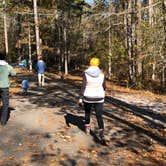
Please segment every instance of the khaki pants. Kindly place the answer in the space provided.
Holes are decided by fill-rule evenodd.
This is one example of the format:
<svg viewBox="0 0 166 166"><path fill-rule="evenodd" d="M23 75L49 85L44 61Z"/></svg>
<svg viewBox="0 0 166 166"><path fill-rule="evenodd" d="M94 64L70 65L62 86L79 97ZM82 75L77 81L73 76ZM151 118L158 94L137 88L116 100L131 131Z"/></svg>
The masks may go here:
<svg viewBox="0 0 166 166"><path fill-rule="evenodd" d="M38 82L39 86L44 86L45 82L45 78L44 73L42 74L38 73Z"/></svg>

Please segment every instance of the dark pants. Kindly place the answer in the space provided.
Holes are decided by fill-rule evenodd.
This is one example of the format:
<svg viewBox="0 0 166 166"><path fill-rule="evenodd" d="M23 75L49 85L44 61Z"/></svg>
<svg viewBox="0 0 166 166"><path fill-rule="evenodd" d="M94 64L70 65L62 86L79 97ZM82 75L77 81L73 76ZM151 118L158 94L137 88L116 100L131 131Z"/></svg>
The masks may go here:
<svg viewBox="0 0 166 166"><path fill-rule="evenodd" d="M27 88L23 88L22 91L22 93L23 95L27 95Z"/></svg>
<svg viewBox="0 0 166 166"><path fill-rule="evenodd" d="M95 111L98 124L99 128L100 129L104 129L104 124L102 116L103 112L103 103L88 103L84 102L85 116L85 124L90 124L90 117L92 109L92 107L93 107Z"/></svg>
<svg viewBox="0 0 166 166"><path fill-rule="evenodd" d="M10 115L9 104L9 88L0 88L0 94L2 102L2 110L0 110L0 118L1 124L6 124L7 120L8 120Z"/></svg>

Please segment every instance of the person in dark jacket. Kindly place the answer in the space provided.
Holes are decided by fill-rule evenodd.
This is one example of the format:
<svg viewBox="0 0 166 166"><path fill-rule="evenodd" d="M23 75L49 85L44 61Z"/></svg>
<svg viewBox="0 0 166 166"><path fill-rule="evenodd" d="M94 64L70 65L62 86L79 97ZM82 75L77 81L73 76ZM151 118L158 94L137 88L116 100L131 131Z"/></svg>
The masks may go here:
<svg viewBox="0 0 166 166"><path fill-rule="evenodd" d="M14 71L12 66L8 64L5 60L5 54L1 53L0 54L0 95L2 102L2 109L0 111L0 119L1 125L6 125L6 124L8 120L10 115L9 104L9 85L10 87L9 79L9 75L14 76L16 75L15 71Z"/></svg>
<svg viewBox="0 0 166 166"><path fill-rule="evenodd" d="M45 84L45 74L44 74L46 69L46 65L42 58L42 56L40 56L38 57L37 68L38 78L38 82L39 86L44 86Z"/></svg>
<svg viewBox="0 0 166 166"><path fill-rule="evenodd" d="M102 116L103 112L103 106L105 95L105 79L104 75L101 70L100 71L99 64L100 62L98 58L92 58L90 61L90 65L87 70L84 71L83 77L83 81L81 91L81 96L78 103L84 105L85 113L85 131L86 133L90 133L90 117L92 109L92 107L93 107L95 111L99 129L99 135L101 139L104 139L104 124Z"/></svg>

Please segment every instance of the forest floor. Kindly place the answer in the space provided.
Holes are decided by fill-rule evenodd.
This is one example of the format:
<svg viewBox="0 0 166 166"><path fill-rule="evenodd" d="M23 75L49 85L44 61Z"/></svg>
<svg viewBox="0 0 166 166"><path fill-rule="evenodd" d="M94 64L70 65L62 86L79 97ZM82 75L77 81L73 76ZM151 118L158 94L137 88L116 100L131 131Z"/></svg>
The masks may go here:
<svg viewBox="0 0 166 166"><path fill-rule="evenodd" d="M107 83L107 96L104 108L105 135L107 140L106 144L102 144L97 138L96 134L97 126L95 115L93 113L91 121L92 131L91 135L86 135L83 130L84 112L78 105L78 101L80 88L81 78L74 76L69 76L62 80L58 75L51 73L46 73L46 86L42 87L37 87L37 74L21 71L13 81L10 91L10 102L11 116L6 126L0 126L0 166L166 166L166 96L156 95L149 92L132 90ZM28 78L30 83L30 88L27 96L21 95L21 82L24 78Z"/></svg>

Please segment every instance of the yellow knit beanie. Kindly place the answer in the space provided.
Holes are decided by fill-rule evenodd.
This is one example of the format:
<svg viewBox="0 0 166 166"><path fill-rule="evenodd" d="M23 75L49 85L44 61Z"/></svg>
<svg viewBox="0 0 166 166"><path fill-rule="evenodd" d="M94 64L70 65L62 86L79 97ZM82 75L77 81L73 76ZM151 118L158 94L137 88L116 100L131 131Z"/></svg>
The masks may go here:
<svg viewBox="0 0 166 166"><path fill-rule="evenodd" d="M90 66L99 66L100 62L101 61L97 58L92 58L90 61Z"/></svg>

